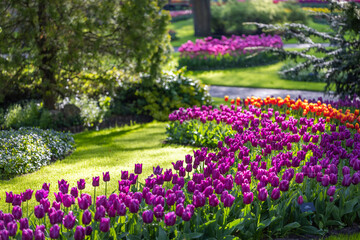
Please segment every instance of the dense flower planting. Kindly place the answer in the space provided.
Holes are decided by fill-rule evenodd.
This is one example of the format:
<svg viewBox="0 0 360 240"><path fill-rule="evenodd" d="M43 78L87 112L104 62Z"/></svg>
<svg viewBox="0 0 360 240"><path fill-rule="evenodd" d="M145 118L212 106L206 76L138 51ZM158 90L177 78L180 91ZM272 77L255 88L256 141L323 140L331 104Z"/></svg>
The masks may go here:
<svg viewBox="0 0 360 240"><path fill-rule="evenodd" d="M169 239L213 238L218 239L235 237L260 239L267 235L280 236L290 233L323 234L327 229L351 224L360 220L359 188L360 176L360 134L342 124L341 120L330 123L320 116L311 117L298 114L288 115L286 105L265 105L251 104L251 98L249 104L222 106L218 109L208 106L180 109L169 115L170 121L185 123L191 121L199 121L204 127L208 124L223 124L231 129L231 136L225 134L212 150L205 147L194 151L193 155L186 155L184 160L173 161L173 169L163 169L159 166L153 168L153 174L142 183L137 180L142 171L142 164L136 164L133 173L122 171L118 189L112 193L105 191L105 195L96 196L96 189L112 180L109 171L94 177L92 183L80 178L76 186L71 186L63 179L58 181L58 186L50 186L56 199L51 203L49 199L51 194L49 184L45 183L41 190L29 189L22 193L7 192L5 200L10 207L0 213L0 234L3 240L12 237L27 239L43 239L47 238L84 239L89 235L93 239L124 238ZM33 210L28 211L25 205L34 198L38 203ZM92 195L85 193L89 188L94 191Z"/></svg>
<svg viewBox="0 0 360 240"><path fill-rule="evenodd" d="M264 53L260 57L248 58L248 56L256 52L261 52L261 48L267 48L271 47L276 48L281 48L283 44L280 36L276 35L274 36L262 34L263 35L251 35L233 36L228 38L223 36L219 39L209 37L202 39L197 39L195 43L189 41L181 46L179 49L180 54L179 65L182 66L188 66L188 69L193 70L205 68L223 68L237 66L245 66L268 63L271 59Z"/></svg>
<svg viewBox="0 0 360 240"><path fill-rule="evenodd" d="M170 16L171 14L172 19L185 16L191 16L192 14L192 10L180 10L178 11L170 11Z"/></svg>

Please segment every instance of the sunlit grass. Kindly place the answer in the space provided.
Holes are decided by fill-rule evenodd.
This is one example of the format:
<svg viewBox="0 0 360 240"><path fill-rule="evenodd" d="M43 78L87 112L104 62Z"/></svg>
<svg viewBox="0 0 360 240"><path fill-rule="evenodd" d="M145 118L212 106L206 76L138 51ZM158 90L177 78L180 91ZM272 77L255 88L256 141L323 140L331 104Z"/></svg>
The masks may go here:
<svg viewBox="0 0 360 240"><path fill-rule="evenodd" d="M50 199L54 199L53 192L57 192L58 180L65 179L70 183L70 188L76 186L76 181L83 177L86 181L86 188L84 191L93 195L92 176L102 176L102 172L110 171L111 180L108 185L108 193L118 189L118 181L121 175L121 170L134 172L134 163L143 163L143 173L140 178L143 179L152 174L152 167L159 165L165 169L172 167L171 162L181 159L184 159L185 155L191 153L192 148L175 145L164 145L163 142L166 138L165 129L167 123L158 123L156 122L147 124L128 126L96 131L83 132L74 136L77 148L72 155L63 160L42 168L36 172L22 176L16 177L8 181L0 181L1 196L0 209L7 211L8 207L5 203L5 192L12 191L17 194L29 188L36 189L41 189L43 182L51 183L50 192L51 192ZM100 186L96 193L104 193L105 188L102 180ZM34 195L30 203L31 208L35 205Z"/></svg>

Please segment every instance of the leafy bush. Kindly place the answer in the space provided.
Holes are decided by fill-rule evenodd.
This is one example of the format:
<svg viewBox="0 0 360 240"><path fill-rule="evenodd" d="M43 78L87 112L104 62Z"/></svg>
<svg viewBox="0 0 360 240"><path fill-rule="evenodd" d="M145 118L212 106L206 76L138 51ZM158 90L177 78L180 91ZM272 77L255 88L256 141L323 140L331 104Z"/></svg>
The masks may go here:
<svg viewBox="0 0 360 240"><path fill-rule="evenodd" d="M17 175L33 172L50 163L50 161L63 158L70 153L74 148L74 138L68 133L63 133L50 130L43 130L36 128L21 128L18 130L0 131L0 179L8 179Z"/></svg>
<svg viewBox="0 0 360 240"><path fill-rule="evenodd" d="M182 76L182 70L174 73L166 73L159 77L151 87L144 87L140 81L129 81L123 82L121 86L117 89L116 94L111 105L111 113L117 115L145 115L150 116L157 120L164 121L168 119L168 115L174 110L180 107L190 107L201 104L210 105L212 100L206 88L199 82L186 77ZM142 79L147 78L144 75Z"/></svg>
<svg viewBox="0 0 360 240"><path fill-rule="evenodd" d="M317 72L314 68L310 66L308 69L304 69L300 71L296 74L294 72L288 71L290 69L296 66L298 64L293 61L289 61L281 67L280 71L278 72L279 76L283 79L298 81L309 82L325 82L325 73L321 72Z"/></svg>
<svg viewBox="0 0 360 240"><path fill-rule="evenodd" d="M10 129L8 128L13 128L17 129L21 127L35 126L39 126L40 123L39 120L41 116L41 112L42 106L34 101L30 101L30 102L26 104L23 106L19 104L15 104L9 107L5 115L4 126L5 128Z"/></svg>
<svg viewBox="0 0 360 240"><path fill-rule="evenodd" d="M277 4L272 4L272 0L249 0L242 2L235 0L229 0L226 4L220 5L212 5L211 11L212 13L212 29L214 33L219 35L228 34L240 34L259 33L262 31L253 26L243 25L244 22L278 23L282 23L288 21L302 22L306 22L307 18L304 10L303 12L299 6L281 3Z"/></svg>

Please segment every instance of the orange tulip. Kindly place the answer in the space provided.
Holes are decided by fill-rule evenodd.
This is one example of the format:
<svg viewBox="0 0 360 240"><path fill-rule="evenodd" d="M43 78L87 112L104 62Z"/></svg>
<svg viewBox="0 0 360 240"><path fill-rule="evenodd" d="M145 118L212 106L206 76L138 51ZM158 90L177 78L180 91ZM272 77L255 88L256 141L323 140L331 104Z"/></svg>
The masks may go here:
<svg viewBox="0 0 360 240"><path fill-rule="evenodd" d="M226 95L224 98L225 101L227 102L229 100L229 96Z"/></svg>

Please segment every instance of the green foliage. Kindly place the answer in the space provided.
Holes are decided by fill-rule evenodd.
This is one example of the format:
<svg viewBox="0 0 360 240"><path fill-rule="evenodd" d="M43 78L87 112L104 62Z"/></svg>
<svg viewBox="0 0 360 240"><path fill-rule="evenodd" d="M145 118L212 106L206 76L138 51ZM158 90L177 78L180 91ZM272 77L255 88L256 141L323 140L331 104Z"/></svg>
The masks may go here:
<svg viewBox="0 0 360 240"><path fill-rule="evenodd" d="M236 132L232 130L231 126L223 123L218 124L214 121L215 122L207 122L204 124L197 120L193 120L191 121L186 121L181 123L178 121L174 121L170 122L166 129L166 134L168 135L167 140L170 143L174 143L186 145L191 145L201 147L217 148L218 141L224 141L225 136L233 137Z"/></svg>
<svg viewBox="0 0 360 240"><path fill-rule="evenodd" d="M220 5L212 5L212 27L213 31L216 35L231 34L241 34L260 33L260 30L253 26L243 25L244 22L254 22L254 21L262 23L282 23L288 21L303 22L303 23L307 21L306 13L297 5L287 4L282 3L274 4L273 5L272 0L247 0L244 2L240 2L236 0L229 0L226 4Z"/></svg>
<svg viewBox="0 0 360 240"><path fill-rule="evenodd" d="M167 32L167 25L170 19L169 14L160 8L168 1L162 0L147 0L83 1L75 0L53 1L37 0L26 4L20 1L3 0L0 4L0 54L0 86L10 87L0 93L0 102L10 98L17 88L33 83L37 85L28 88L33 93L38 85L45 108L53 109L58 98L67 94L68 90L65 86L71 80L84 70L101 75L114 66L135 74L145 72L149 74L148 82L152 82L159 73L161 64L166 60L165 56L168 51L169 38ZM112 62L112 66L105 65L104 61Z"/></svg>
<svg viewBox="0 0 360 240"><path fill-rule="evenodd" d="M70 153L74 148L74 139L70 134L66 133L56 132L52 130L43 130L35 128L21 128L18 130L0 131L0 179L8 179L17 175L33 172L37 170L43 166L48 165L50 161L63 158Z"/></svg>
<svg viewBox="0 0 360 240"><path fill-rule="evenodd" d="M201 84L199 82L183 76L181 70L175 73L167 73L158 78L152 86L146 87L139 81L129 81L123 82L121 86L117 89L116 94L110 107L112 114L119 115L145 115L150 116L157 120L165 121L168 119L168 115L174 110L180 107L191 107L195 105L211 105L211 98L206 88Z"/></svg>
<svg viewBox="0 0 360 240"><path fill-rule="evenodd" d="M296 64L294 61L289 61L283 65L278 73L281 78L295 81L310 82L325 82L325 74L322 72L316 72L313 67L310 66L308 69L304 69L298 72L299 73L288 72L287 70L292 68L296 66L297 62Z"/></svg>
<svg viewBox="0 0 360 240"><path fill-rule="evenodd" d="M100 96L99 100L91 99L86 95L82 95L80 96L74 97L67 101L65 101L61 104L65 104L67 102L73 104L79 108L81 109L80 115L83 124L89 127L93 126L94 124L101 123L105 118L109 116L109 110L111 99L111 97L107 96Z"/></svg>
<svg viewBox="0 0 360 240"><path fill-rule="evenodd" d="M39 126L40 123L39 120L41 116L41 112L42 106L39 104L33 101L31 101L23 106L19 104L15 104L9 107L4 117L4 127L8 129L13 128L17 129L21 127L34 126Z"/></svg>
<svg viewBox="0 0 360 240"><path fill-rule="evenodd" d="M186 66L188 70L213 70L217 69L240 68L244 68L262 65L267 65L272 64L278 61L279 57L274 54L270 54L266 52L262 52L254 55L246 54L235 56L231 56L230 54L214 56L213 55L202 57L181 57L179 60L179 68Z"/></svg>
<svg viewBox="0 0 360 240"><path fill-rule="evenodd" d="M326 92L335 89L335 94L342 97L356 94L360 95L360 38L360 5L354 2L342 3L341 4L336 1L330 1L332 11L330 14L320 13L327 18L333 31L330 33L324 33L300 24L286 24L283 26L262 24L256 23L257 26L272 31L281 32L287 38L295 37L299 42L309 44L309 47L299 52L295 51L287 51L276 49L268 49L272 52L277 52L283 55L283 57L288 57L294 59L301 58L305 60L287 71L297 73L302 70L310 67L319 72L323 71L325 73L326 85ZM331 42L333 48L327 48L313 42L310 36L315 36ZM320 57L312 53L314 49L319 53L325 54Z"/></svg>

